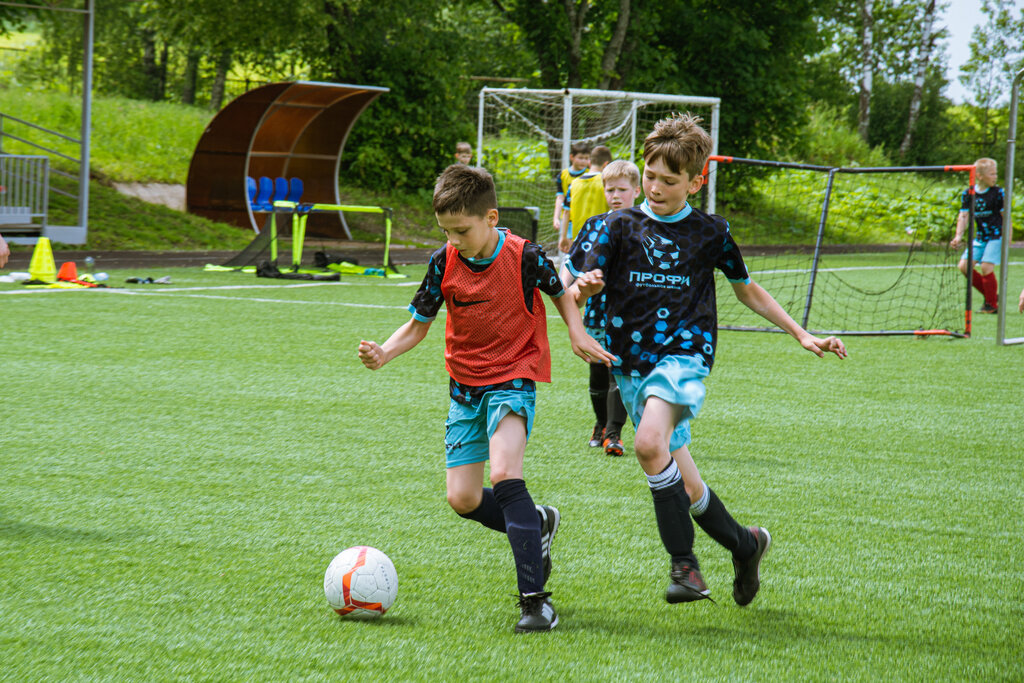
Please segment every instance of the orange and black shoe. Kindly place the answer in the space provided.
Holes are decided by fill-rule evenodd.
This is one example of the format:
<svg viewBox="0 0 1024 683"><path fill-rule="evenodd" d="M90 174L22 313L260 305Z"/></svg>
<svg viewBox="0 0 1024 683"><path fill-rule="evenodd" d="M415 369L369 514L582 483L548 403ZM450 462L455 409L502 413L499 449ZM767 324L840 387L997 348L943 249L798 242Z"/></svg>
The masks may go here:
<svg viewBox="0 0 1024 683"><path fill-rule="evenodd" d="M994 314L998 313L998 306L993 306L986 302L977 312L983 314Z"/></svg>
<svg viewBox="0 0 1024 683"><path fill-rule="evenodd" d="M602 446L605 432L604 426L600 424L595 424L589 443L589 447L598 447Z"/></svg>
<svg viewBox="0 0 1024 683"><path fill-rule="evenodd" d="M624 447L619 434L615 432L607 432L603 441L603 445L605 452L608 456L622 456L624 452Z"/></svg>

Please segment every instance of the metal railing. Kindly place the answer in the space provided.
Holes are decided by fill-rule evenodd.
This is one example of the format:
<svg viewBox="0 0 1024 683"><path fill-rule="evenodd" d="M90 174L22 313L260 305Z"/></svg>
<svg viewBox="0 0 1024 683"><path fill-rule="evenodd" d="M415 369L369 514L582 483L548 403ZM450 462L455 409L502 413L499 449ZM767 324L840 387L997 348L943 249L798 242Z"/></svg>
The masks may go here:
<svg viewBox="0 0 1024 683"><path fill-rule="evenodd" d="M13 236L15 242L33 242L54 226L49 226L47 219L50 193L61 195L74 200L78 207L78 225L60 230L55 237L69 236L59 241L76 242L74 235L80 231L84 235L87 207L83 193L83 173L81 157L66 152L69 144L81 151L83 141L8 114L0 113L0 156L13 164L13 159L31 159L37 165L39 159L46 159L44 178L36 168L23 167L17 172L24 174L19 181L0 182L7 187L6 198L0 194L0 207L8 207L8 217L0 217L0 234ZM19 230L14 227L13 208L31 206L33 217L42 219L37 229L25 226ZM58 185L51 184L51 174L60 181ZM12 195L12 187L18 187L18 198ZM40 199L38 192L42 193L42 205L36 204ZM31 197L32 203L26 203L26 197ZM7 153L17 149L19 154ZM57 160L57 164L51 164L51 160Z"/></svg>
<svg viewBox="0 0 1024 683"><path fill-rule="evenodd" d="M16 155L0 154L0 232L5 238L38 237L43 233L47 225L47 217L49 198L49 158L41 155Z"/></svg>

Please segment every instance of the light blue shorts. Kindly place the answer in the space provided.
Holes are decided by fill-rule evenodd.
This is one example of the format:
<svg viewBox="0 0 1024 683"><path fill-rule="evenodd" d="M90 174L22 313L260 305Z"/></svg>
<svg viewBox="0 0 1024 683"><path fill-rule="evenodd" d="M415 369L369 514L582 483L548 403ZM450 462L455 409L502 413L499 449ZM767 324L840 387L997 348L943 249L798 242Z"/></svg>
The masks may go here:
<svg viewBox="0 0 1024 683"><path fill-rule="evenodd" d="M463 465L489 460L489 441L503 418L511 412L526 418L527 441L530 435L535 414L535 391L519 391L499 390L486 393L479 404L473 407L451 400L446 426L445 446L446 468Z"/></svg>
<svg viewBox="0 0 1024 683"><path fill-rule="evenodd" d="M986 241L974 240L972 244L973 258L974 263L986 262L998 265L1001 263L1002 242L1002 238ZM968 252L966 248L961 256L961 260L966 260L968 257Z"/></svg>
<svg viewBox="0 0 1024 683"><path fill-rule="evenodd" d="M668 356L658 362L654 369L645 377L638 377L619 375L614 376L620 390L623 403L635 428L639 425L647 399L654 396L685 409L670 438L670 450L674 451L690 442L689 421L696 417L702 406L706 391L703 380L711 372L700 356Z"/></svg>

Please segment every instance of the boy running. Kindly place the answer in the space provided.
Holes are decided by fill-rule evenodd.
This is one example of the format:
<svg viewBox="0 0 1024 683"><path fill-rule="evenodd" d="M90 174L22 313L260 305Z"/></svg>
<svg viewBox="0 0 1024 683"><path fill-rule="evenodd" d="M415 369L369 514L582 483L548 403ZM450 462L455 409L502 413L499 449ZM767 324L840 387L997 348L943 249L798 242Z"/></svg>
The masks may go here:
<svg viewBox="0 0 1024 683"><path fill-rule="evenodd" d="M623 456L624 448L621 438L621 431L626 419L626 412L621 400L620 393L606 366L595 363L590 365L589 393L596 420L589 442L589 447L603 447L608 456ZM589 233L595 221L603 221L610 212L632 207L640 193L640 171L634 163L624 160L617 160L604 165L600 176L603 187L603 201L608 210L577 224L585 226L580 230L580 234ZM588 334L602 342L605 337L605 292L587 298L583 316L584 325ZM585 239L577 238L569 250L570 260L576 251L589 249L592 245ZM561 273L563 284L568 288L575 279L566 268L562 268ZM573 182L573 188L581 180Z"/></svg>
<svg viewBox="0 0 1024 683"><path fill-rule="evenodd" d="M1001 261L1004 190L997 186L997 162L990 158L981 158L975 161L976 173L976 182L973 194L964 190L954 236L951 245L955 250L962 245L969 215L970 203L973 197L976 231L972 246L974 264L977 269L967 275L968 251L963 252L959 265L960 271L971 279L973 286L983 295L984 303L978 312L988 314L998 313L998 285L994 270Z"/></svg>
<svg viewBox="0 0 1024 683"><path fill-rule="evenodd" d="M550 571L550 546L561 519L557 508L534 504L524 482L523 456L534 418L535 382L550 382L550 356L542 291L549 295L568 326L572 350L583 359L609 363L614 358L586 333L573 297L566 297L557 273L539 246L496 227L499 219L494 181L484 169L455 164L445 169L436 182L433 203L437 221L449 242L431 256L426 275L409 308L413 316L382 345L361 340L358 355L365 366L374 371L421 342L443 303L447 308L445 361L450 377L450 408L445 430L447 501L457 514L508 535L516 568L521 618L514 628L518 632L553 630L559 621L545 587ZM492 488L482 487L485 464L489 459Z"/></svg>
<svg viewBox="0 0 1024 683"><path fill-rule="evenodd" d="M822 357L827 350L844 359L847 350L837 337L817 338L798 325L765 290L751 280L725 219L693 209L686 200L703 186L701 172L713 145L710 137L700 126L700 117L677 115L659 122L645 140L642 186L647 199L640 206L612 213L602 221L596 221L579 236L590 244L571 255L570 268L579 279L573 286L573 296L586 297L603 290L607 292L606 347L622 359L612 370L636 430L634 448L651 490L659 534L671 558L670 580L665 597L670 604L709 598L709 593L693 551L694 532L691 515L706 533L731 552L735 571L733 598L741 606L751 603L760 588L759 566L772 541L766 528L740 526L702 479L688 449L690 420L698 415L705 393L703 378L709 374L714 358L717 328L714 268L724 271L740 301L796 338L803 347Z"/></svg>

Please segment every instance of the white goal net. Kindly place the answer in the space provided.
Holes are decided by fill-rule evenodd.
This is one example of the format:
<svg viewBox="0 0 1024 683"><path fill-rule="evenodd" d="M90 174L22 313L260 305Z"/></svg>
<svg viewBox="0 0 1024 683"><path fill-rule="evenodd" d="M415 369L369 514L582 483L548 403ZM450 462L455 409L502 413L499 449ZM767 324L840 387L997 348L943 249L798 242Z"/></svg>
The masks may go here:
<svg viewBox="0 0 1024 683"><path fill-rule="evenodd" d="M556 183L562 169L569 166L569 148L577 142L608 146L614 159L641 160L644 139L657 121L678 112L689 112L702 117L717 152L720 108L719 98L629 92L571 89L555 90L482 88L479 95L476 163L489 171L495 180L501 207L536 207L539 211L537 242L552 244L557 238L553 225ZM714 188L712 184L706 193L708 210L714 210Z"/></svg>

